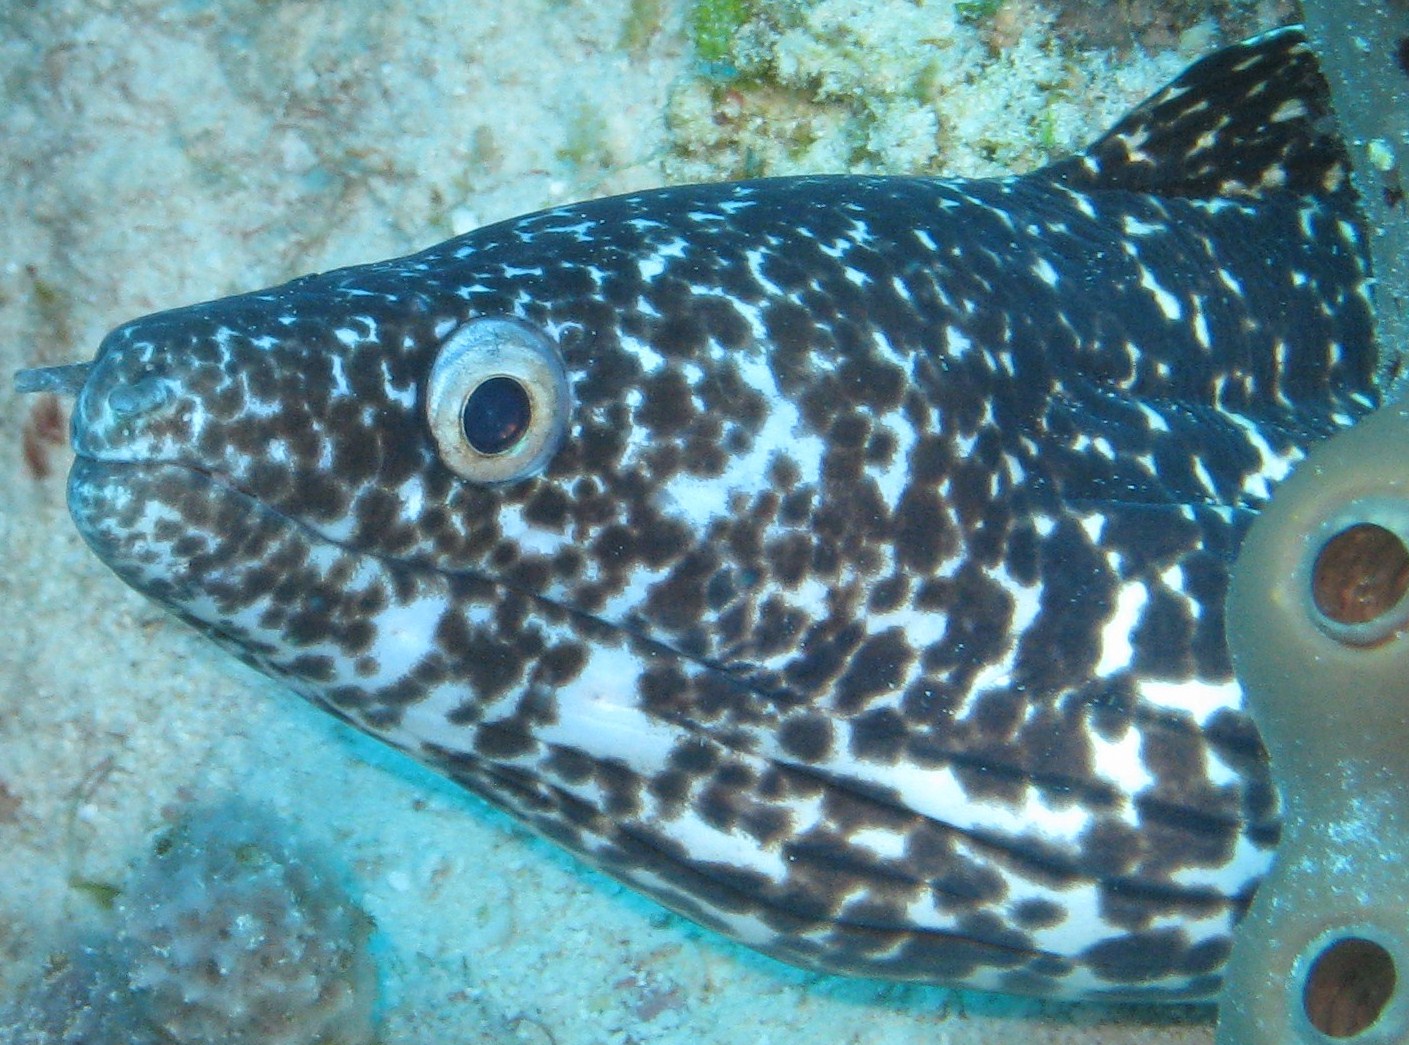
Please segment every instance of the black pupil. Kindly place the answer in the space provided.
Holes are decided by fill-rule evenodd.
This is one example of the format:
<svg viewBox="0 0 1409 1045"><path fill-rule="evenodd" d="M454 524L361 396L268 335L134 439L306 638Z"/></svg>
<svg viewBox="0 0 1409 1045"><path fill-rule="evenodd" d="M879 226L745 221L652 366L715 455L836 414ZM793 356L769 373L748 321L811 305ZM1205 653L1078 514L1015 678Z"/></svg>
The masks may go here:
<svg viewBox="0 0 1409 1045"><path fill-rule="evenodd" d="M509 377L497 376L486 380L476 387L467 400L463 411L462 424L465 436L471 446L480 454L493 455L502 453L514 446L526 432L531 420L531 405L527 393L518 382Z"/></svg>

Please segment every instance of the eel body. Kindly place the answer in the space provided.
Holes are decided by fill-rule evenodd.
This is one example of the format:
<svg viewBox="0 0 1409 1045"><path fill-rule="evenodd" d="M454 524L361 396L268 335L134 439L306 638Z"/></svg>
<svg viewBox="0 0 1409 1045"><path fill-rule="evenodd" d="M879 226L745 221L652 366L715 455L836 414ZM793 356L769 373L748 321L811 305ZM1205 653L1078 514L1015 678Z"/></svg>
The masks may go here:
<svg viewBox="0 0 1409 1045"><path fill-rule="evenodd" d="M1226 652L1223 607L1227 575L1248 521L1307 448L1376 405L1364 237L1314 60L1294 27L1204 58L1080 155L1027 175L988 180L839 176L666 188L557 208L481 229L408 257L304 277L275 288L157 314L116 328L78 378L69 502L82 536L124 580L308 699L432 766L670 908L785 961L832 971L1066 997L1203 998L1216 989L1231 935L1278 839L1277 801Z"/></svg>

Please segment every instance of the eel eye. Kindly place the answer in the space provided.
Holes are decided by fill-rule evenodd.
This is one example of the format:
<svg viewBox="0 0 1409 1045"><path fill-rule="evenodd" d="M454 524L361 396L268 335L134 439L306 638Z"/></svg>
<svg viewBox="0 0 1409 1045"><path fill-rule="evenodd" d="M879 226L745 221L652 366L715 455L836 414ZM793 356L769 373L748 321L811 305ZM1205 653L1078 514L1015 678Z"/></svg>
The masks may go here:
<svg viewBox="0 0 1409 1045"><path fill-rule="evenodd" d="M566 372L558 348L543 332L520 320L504 317L476 317L457 328L441 345L432 366L427 387L426 416L443 463L463 478L484 483L504 483L528 477L545 466L566 433L570 409Z"/></svg>

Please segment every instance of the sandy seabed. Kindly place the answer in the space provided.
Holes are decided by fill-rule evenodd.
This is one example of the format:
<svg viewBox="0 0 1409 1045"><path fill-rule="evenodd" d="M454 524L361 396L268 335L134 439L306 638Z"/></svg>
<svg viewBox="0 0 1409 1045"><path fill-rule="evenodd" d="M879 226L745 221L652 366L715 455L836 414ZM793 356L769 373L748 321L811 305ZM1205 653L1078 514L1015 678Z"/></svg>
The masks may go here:
<svg viewBox="0 0 1409 1045"><path fill-rule="evenodd" d="M812 975L761 957L675 917L583 865L409 760L346 728L240 665L124 586L90 555L67 520L62 484L70 455L48 403L17 397L0 382L0 633L0 999L10 995L77 931L101 931L108 916L92 885L118 885L154 832L190 803L235 793L269 808L303 838L337 853L378 927L386 1045L468 1045L479 1042L580 1043L1148 1043L1210 1041L1209 1013L1075 1006ZM108 327L142 313L276 283L301 273L403 253L490 221L564 201L660 184L681 171L711 173L707 135L689 137L690 90L702 98L680 2L533 0L511 6L432 0L54 2L0 5L0 245L0 371L87 359ZM986 148L918 151L966 175L1024 154L1029 141L1002 142L1003 105L1042 104L1036 59L1022 76L993 76L1004 92L981 129L962 91L980 89L996 43L959 24L951 3L823 3L880 49L874 63L883 70L887 23L931 12L954 86L936 117L910 109L870 114L899 141L927 121ZM1078 141L1185 63L1171 53L1119 66L1093 56L1085 127L1079 105L1042 133ZM1039 18L999 43L1050 57ZM829 61L798 42L799 61ZM818 145L799 165L829 155Z"/></svg>

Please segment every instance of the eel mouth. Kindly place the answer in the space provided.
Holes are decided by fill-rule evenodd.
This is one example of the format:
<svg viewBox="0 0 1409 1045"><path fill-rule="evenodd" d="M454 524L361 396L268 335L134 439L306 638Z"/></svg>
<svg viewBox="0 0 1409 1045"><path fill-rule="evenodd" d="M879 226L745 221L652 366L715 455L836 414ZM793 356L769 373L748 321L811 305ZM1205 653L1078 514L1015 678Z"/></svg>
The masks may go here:
<svg viewBox="0 0 1409 1045"><path fill-rule="evenodd" d="M183 616L192 615L211 628L219 625L216 615L194 611L202 587L220 583L221 577L250 559L241 549L257 538L270 539L277 531L302 532L308 539L323 542L325 538L267 505L220 472L179 462L96 456L78 447L68 476L67 501L73 523L93 552L128 584Z"/></svg>
<svg viewBox="0 0 1409 1045"><path fill-rule="evenodd" d="M646 630L583 610L481 569L439 566L415 557L395 558L338 538L311 523L281 511L247 489L225 471L185 461L121 458L92 455L79 449L70 468L67 491L69 512L80 534L99 559L130 585L228 646L247 643L242 630L230 628L230 618L263 593L286 602L298 599L299 572L308 577L311 563L337 562L339 576L386 576L394 589L443 589L446 600L467 589L480 601L493 604L512 598L526 600L552 614L571 617L601 636L610 634L743 685L743 681L725 667L682 651Z"/></svg>

